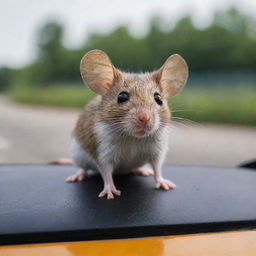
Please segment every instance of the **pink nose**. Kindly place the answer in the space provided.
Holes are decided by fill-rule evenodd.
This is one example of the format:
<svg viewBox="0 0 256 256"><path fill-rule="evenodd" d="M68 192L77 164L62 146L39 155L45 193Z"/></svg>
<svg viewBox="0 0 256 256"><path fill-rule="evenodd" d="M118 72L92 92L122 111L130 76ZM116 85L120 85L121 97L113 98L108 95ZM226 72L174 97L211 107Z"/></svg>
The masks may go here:
<svg viewBox="0 0 256 256"><path fill-rule="evenodd" d="M150 121L151 117L150 111L146 109L141 109L138 114L138 118L141 123L146 124Z"/></svg>

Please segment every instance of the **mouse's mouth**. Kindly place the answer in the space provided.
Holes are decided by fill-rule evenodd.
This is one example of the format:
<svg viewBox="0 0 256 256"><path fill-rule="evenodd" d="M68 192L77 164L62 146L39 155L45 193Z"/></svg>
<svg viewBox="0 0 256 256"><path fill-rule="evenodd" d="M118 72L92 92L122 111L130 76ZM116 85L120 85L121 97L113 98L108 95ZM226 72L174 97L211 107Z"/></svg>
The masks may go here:
<svg viewBox="0 0 256 256"><path fill-rule="evenodd" d="M150 132L140 131L135 131L132 135L137 138L144 138L150 135L151 133Z"/></svg>
<svg viewBox="0 0 256 256"><path fill-rule="evenodd" d="M132 135L135 137L141 138L146 137L150 135L155 132L156 129L155 129L154 125L152 125L148 126L150 125L142 127L141 126L137 126L133 127L132 131Z"/></svg>

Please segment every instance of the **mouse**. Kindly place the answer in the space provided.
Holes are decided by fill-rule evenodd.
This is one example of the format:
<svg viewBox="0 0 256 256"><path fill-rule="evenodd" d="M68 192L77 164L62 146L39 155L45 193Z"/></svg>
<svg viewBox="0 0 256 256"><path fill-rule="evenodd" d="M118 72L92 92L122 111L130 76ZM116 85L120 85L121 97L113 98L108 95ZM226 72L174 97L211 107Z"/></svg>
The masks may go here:
<svg viewBox="0 0 256 256"><path fill-rule="evenodd" d="M151 72L137 73L124 72L114 66L108 55L103 51L96 49L90 51L83 56L80 63L80 71L83 81L91 90L97 94L83 109L77 121L71 137L71 153L74 164L79 167L80 171L68 177L66 182L80 182L87 178L89 169L99 173L103 180L103 187L98 196L110 199L121 195L121 191L114 185L113 174L130 171L145 176L154 176L155 185L157 189L169 190L177 187L173 182L164 178L162 172L162 168L168 147L168 138L171 119L171 112L168 106L168 99L178 94L184 87L188 78L188 67L184 59L178 54L171 55L160 68Z"/></svg>

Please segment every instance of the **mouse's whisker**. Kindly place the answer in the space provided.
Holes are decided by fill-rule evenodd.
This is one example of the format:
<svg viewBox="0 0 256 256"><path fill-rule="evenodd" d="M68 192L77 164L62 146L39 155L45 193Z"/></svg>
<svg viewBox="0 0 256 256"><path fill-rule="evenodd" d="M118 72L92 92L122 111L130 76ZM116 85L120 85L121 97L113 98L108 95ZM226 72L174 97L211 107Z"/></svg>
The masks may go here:
<svg viewBox="0 0 256 256"><path fill-rule="evenodd" d="M189 109L175 109L170 111L173 113L180 112L203 112L201 110Z"/></svg>
<svg viewBox="0 0 256 256"><path fill-rule="evenodd" d="M171 129L172 127L183 128L191 128L191 127L187 125L182 122L172 121L171 125L170 123Z"/></svg>
<svg viewBox="0 0 256 256"><path fill-rule="evenodd" d="M185 118L177 117L172 117L172 122L174 120L178 120L176 122L184 123L188 123L192 125L199 125L199 123L195 121Z"/></svg>

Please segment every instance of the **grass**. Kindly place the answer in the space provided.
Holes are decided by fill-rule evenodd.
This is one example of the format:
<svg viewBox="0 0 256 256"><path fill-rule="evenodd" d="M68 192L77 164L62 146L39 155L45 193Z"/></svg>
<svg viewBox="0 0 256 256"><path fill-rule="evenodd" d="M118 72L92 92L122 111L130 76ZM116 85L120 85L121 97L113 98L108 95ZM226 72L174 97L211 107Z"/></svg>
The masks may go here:
<svg viewBox="0 0 256 256"><path fill-rule="evenodd" d="M16 87L10 93L11 98L18 102L29 104L45 106L51 106L76 108L80 108L90 101L90 99L96 95L96 94L82 85L80 86L70 86L64 85L66 86L61 86L57 85L50 86L46 88L34 89L24 87L20 88Z"/></svg>
<svg viewBox="0 0 256 256"><path fill-rule="evenodd" d="M240 87L233 89L220 89L218 86L218 89L192 88L185 88L183 92L179 95L170 100L170 108L174 111L173 115L177 117L189 119L196 122L206 122L231 124L252 125L256 125L256 89L252 87ZM29 89L23 87L19 89L15 89L11 91L10 96L16 101L28 104L63 107L82 108L95 94L85 87L83 86L66 86L57 85L41 89Z"/></svg>
<svg viewBox="0 0 256 256"><path fill-rule="evenodd" d="M170 102L171 108L179 110L179 109L183 109L187 111L182 112L178 112L174 113L181 117L190 119L197 122L203 122L220 123L231 124L252 125L256 125L256 89L247 87L242 88L237 88L232 90L222 89L202 89L198 88L194 89L186 90L179 96L175 98Z"/></svg>

